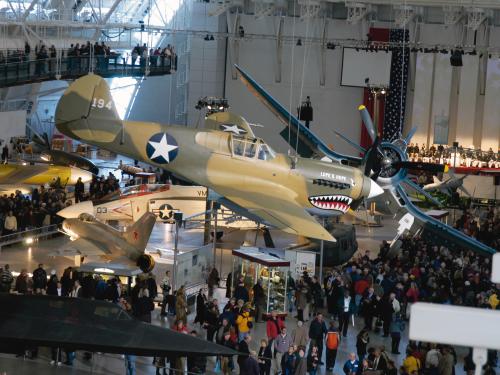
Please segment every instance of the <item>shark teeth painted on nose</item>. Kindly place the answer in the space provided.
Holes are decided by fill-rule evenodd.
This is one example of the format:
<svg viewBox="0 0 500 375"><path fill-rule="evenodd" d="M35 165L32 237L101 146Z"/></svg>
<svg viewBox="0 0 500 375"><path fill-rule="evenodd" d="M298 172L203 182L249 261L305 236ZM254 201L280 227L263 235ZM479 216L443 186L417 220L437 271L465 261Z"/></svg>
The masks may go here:
<svg viewBox="0 0 500 375"><path fill-rule="evenodd" d="M318 195L316 196L309 196L309 201L314 207L326 210L334 210L339 211L343 213L346 213L352 203L353 199L347 196L343 195Z"/></svg>

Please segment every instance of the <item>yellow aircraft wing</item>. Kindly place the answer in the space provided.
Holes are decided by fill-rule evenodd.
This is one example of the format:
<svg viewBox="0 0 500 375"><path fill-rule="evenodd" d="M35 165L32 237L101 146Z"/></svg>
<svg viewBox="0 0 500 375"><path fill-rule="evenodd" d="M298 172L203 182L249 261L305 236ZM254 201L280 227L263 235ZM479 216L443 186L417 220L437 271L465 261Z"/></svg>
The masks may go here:
<svg viewBox="0 0 500 375"><path fill-rule="evenodd" d="M259 217L272 226L289 233L303 236L313 238L336 242L335 238L326 230L301 206L294 199L294 192L286 189L281 189L272 196L260 194L257 192L247 192L242 196L237 194L230 189L217 189L217 193L237 204L247 210L254 215Z"/></svg>

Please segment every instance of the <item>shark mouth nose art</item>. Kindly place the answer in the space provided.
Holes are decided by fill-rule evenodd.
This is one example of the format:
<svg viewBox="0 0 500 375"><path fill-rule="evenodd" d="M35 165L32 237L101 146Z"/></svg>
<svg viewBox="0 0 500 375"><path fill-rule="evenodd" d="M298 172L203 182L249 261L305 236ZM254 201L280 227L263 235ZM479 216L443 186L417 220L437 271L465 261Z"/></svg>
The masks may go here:
<svg viewBox="0 0 500 375"><path fill-rule="evenodd" d="M309 201L314 207L326 210L335 210L340 211L344 213L348 210L350 205L352 202L352 198L344 195L318 195L316 196L310 196Z"/></svg>

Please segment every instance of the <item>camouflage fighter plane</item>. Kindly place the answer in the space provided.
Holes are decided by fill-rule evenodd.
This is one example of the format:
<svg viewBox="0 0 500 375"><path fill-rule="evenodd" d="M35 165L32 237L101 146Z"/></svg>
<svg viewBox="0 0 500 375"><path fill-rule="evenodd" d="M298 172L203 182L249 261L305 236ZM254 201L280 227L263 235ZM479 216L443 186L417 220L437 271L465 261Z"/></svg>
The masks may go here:
<svg viewBox="0 0 500 375"><path fill-rule="evenodd" d="M208 117L210 129L194 129L183 126L165 125L152 122L122 121L119 117L107 83L98 75L88 75L77 80L66 90L59 102L56 111L56 125L59 131L70 137L165 169L199 185L205 186L217 193L223 205L255 221L270 225L289 233L320 239L335 241L331 234L320 225L311 215L343 215L352 206L358 204L365 198L371 198L383 193L382 189L359 169L306 158L294 157L276 153L261 139L256 138L247 122L239 116L216 113Z"/></svg>
<svg viewBox="0 0 500 375"><path fill-rule="evenodd" d="M125 232L121 232L99 221L92 215L85 213L81 214L78 218L65 219L62 224L62 232L69 236L72 241L69 246L65 246L61 249L49 254L52 256L66 256L93 257L97 256L108 261L127 264L139 267L144 272L150 272L154 267L155 263L153 257L144 253L145 248L149 240L150 235L156 221L156 216L152 213L146 212L139 220L129 227Z"/></svg>

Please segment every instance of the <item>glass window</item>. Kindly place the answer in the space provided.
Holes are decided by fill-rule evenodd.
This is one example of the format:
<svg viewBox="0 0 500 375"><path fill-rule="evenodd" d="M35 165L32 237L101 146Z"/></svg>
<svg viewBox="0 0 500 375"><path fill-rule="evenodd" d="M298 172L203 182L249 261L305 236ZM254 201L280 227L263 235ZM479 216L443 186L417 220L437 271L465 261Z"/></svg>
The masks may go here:
<svg viewBox="0 0 500 375"><path fill-rule="evenodd" d="M242 140L237 139L233 139L233 153L236 155L243 156L245 147L245 142Z"/></svg>
<svg viewBox="0 0 500 375"><path fill-rule="evenodd" d="M255 157L257 146L256 141L252 142L248 142L246 146L245 152L245 156L249 158L251 158Z"/></svg>
<svg viewBox="0 0 500 375"><path fill-rule="evenodd" d="M270 151L269 147L265 144L261 144L259 150L258 158L261 160L269 160L273 158L274 156L272 152Z"/></svg>

